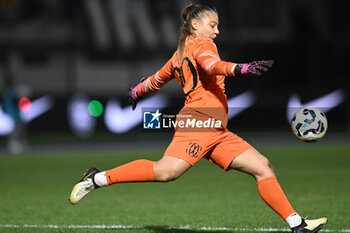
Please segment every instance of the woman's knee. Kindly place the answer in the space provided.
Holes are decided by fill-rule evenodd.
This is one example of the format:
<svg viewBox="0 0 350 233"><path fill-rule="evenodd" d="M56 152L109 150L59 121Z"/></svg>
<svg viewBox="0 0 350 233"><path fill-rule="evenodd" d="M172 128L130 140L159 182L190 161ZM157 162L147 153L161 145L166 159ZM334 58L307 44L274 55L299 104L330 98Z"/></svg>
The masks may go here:
<svg viewBox="0 0 350 233"><path fill-rule="evenodd" d="M163 182L167 182L175 180L181 176L184 173L191 167L191 165L185 161L181 159L169 156L165 156L160 160L156 162L155 161L154 170L154 177L155 181Z"/></svg>
<svg viewBox="0 0 350 233"><path fill-rule="evenodd" d="M181 175L180 173L172 171L173 170L167 169L169 170L164 170L156 172L155 177L156 180L160 182L168 182L173 181L180 177Z"/></svg>
<svg viewBox="0 0 350 233"><path fill-rule="evenodd" d="M231 166L231 168L247 173L253 176L257 181L266 178L270 177L275 176L274 171L271 165L271 164L267 158L254 149L250 149L242 154L232 161Z"/></svg>
<svg viewBox="0 0 350 233"><path fill-rule="evenodd" d="M257 171L254 175L255 179L258 181L266 178L275 176L274 170L269 160L265 157L264 156L259 166L259 170L258 168Z"/></svg>

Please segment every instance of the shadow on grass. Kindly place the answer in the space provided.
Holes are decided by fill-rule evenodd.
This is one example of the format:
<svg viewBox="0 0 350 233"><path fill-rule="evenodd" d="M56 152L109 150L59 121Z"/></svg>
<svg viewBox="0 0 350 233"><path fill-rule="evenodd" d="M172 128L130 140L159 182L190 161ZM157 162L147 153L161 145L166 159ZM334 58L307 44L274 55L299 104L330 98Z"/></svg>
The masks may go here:
<svg viewBox="0 0 350 233"><path fill-rule="evenodd" d="M210 228L200 228L196 229L184 227L159 226L141 226L143 227L127 228L130 230L134 229L135 230L142 230L143 232L164 233L258 233L262 232L262 230L258 230L240 229L239 228L235 229L224 228L220 229ZM266 229L265 228L263 232L268 233L285 233L288 231L280 231L272 230L270 231ZM117 228L109 228L109 230L114 230L118 231L123 229Z"/></svg>

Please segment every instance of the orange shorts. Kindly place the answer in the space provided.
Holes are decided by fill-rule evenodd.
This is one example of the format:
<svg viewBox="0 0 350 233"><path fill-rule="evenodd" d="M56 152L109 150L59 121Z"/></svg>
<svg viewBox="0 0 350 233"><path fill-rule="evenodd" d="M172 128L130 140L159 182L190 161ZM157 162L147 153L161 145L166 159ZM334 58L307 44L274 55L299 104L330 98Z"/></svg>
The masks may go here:
<svg viewBox="0 0 350 233"><path fill-rule="evenodd" d="M252 147L252 146L237 135L227 130L222 131L208 132L176 132L172 141L165 152L164 155L180 158L191 164L192 166L203 157L216 164L225 170L230 170L229 164L239 155Z"/></svg>

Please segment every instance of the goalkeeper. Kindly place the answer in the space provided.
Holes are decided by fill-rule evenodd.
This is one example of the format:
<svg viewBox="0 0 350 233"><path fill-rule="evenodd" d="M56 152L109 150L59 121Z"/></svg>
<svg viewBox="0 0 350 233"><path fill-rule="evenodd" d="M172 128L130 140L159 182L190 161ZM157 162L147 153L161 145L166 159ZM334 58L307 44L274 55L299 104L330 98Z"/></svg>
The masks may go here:
<svg viewBox="0 0 350 233"><path fill-rule="evenodd" d="M200 4L193 5L189 4L182 11L182 28L177 50L161 69L153 75L142 81L130 90L129 95L131 105L134 110L138 101L161 89L166 83L175 78L181 86L186 97L185 104L178 115L190 115L196 120L214 119L222 124L218 127L212 127L204 132L200 130L190 130L175 128L175 133L172 141L159 161L138 160L104 171L100 171L95 168L90 168L85 174L82 180L75 185L70 196L70 202L74 204L81 200L84 196L93 190L102 187L118 183L135 182L168 182L178 178L193 166L203 157L227 171L233 169L250 174L255 178L260 196L270 207L288 223L294 233L302 233L317 232L327 222L326 218L311 220L303 219L291 206L277 180L274 172L267 158L262 155L248 143L240 137L227 129L228 107L224 84L225 76L242 77L261 75L272 67L274 61L266 60L240 64L222 61L219 56L214 40L219 34L218 26L219 22L216 10Z"/></svg>

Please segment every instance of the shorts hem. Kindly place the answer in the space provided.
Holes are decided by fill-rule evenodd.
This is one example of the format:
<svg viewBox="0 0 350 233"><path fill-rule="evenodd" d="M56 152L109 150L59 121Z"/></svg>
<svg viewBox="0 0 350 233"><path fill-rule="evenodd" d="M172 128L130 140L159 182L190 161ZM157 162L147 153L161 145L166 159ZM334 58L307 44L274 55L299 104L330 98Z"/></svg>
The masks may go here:
<svg viewBox="0 0 350 233"><path fill-rule="evenodd" d="M232 168L231 169L230 165L234 159L235 159L242 154L250 149L254 148L251 146L248 147L239 154L234 156L233 157L228 164L223 167L224 170L226 171L230 171Z"/></svg>
<svg viewBox="0 0 350 233"><path fill-rule="evenodd" d="M164 156L169 156L173 157L178 158L185 161L191 165L192 167L196 164L188 160L184 159L184 157L173 155L168 154L164 154Z"/></svg>

